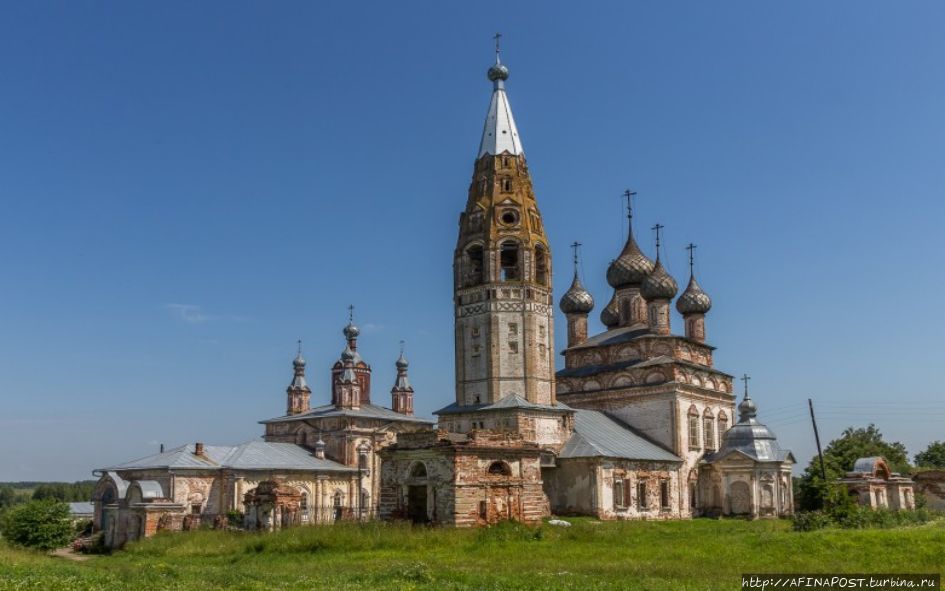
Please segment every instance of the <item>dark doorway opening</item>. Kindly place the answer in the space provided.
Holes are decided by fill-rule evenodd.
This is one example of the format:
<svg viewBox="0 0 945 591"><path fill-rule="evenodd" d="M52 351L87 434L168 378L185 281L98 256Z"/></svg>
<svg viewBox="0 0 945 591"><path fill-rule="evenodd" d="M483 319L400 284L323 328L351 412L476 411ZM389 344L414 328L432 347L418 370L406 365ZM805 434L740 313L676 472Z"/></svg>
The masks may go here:
<svg viewBox="0 0 945 591"><path fill-rule="evenodd" d="M408 489L408 505L407 509L408 517L413 523L428 523L429 519L427 509L427 485L411 485Z"/></svg>

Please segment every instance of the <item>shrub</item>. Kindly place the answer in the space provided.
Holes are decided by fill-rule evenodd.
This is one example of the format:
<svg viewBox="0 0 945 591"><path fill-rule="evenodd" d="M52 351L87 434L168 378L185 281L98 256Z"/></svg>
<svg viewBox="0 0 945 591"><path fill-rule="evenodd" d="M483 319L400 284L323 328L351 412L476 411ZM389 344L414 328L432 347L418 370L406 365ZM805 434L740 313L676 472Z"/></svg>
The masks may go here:
<svg viewBox="0 0 945 591"><path fill-rule="evenodd" d="M68 504L53 500L29 501L6 512L0 525L0 531L6 539L17 545L44 550L49 550L65 546L70 542L73 536L73 528L70 522Z"/></svg>
<svg viewBox="0 0 945 591"><path fill-rule="evenodd" d="M833 521L827 514L822 511L803 511L795 514L793 520L793 529L796 531L813 531L823 529L833 525Z"/></svg>

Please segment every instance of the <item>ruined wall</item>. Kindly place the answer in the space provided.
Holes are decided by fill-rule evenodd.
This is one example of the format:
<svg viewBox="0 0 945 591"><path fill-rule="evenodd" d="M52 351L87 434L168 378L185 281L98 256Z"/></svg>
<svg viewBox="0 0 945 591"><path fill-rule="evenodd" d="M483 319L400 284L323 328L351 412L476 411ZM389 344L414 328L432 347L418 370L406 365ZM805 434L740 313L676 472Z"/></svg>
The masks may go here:
<svg viewBox="0 0 945 591"><path fill-rule="evenodd" d="M945 470L930 470L932 471L919 472L913 476L915 491L924 495L929 509L940 511L945 511Z"/></svg>
<svg viewBox="0 0 945 591"><path fill-rule="evenodd" d="M550 502L551 512L556 515L598 515L599 502L597 482L598 478L598 461L594 459L559 459L555 468L546 469L542 471L544 490Z"/></svg>

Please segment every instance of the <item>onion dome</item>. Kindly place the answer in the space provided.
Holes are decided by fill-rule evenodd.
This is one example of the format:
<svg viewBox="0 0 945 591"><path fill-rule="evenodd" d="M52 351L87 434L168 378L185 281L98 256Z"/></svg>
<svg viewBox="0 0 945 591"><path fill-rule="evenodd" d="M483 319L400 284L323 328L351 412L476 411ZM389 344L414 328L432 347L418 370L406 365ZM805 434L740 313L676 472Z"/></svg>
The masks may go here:
<svg viewBox="0 0 945 591"><path fill-rule="evenodd" d="M711 299L702 289L692 274L687 287L676 301L676 307L679 312L684 315L695 314L706 314L711 308Z"/></svg>
<svg viewBox="0 0 945 591"><path fill-rule="evenodd" d="M738 406L739 414L739 422L743 422L756 417L757 413L757 407L753 401L746 392L746 393L742 401Z"/></svg>
<svg viewBox="0 0 945 591"><path fill-rule="evenodd" d="M294 368L299 369L304 369L306 365L305 359L302 356L300 351L297 356L293 361Z"/></svg>
<svg viewBox="0 0 945 591"><path fill-rule="evenodd" d="M559 307L564 314L587 314L592 311L594 304L593 296L586 290L575 273L571 286L562 297L559 303Z"/></svg>
<svg viewBox="0 0 945 591"><path fill-rule="evenodd" d="M662 299L671 300L678 293L678 286L673 277L669 275L658 256L653 270L644 280L641 287L641 294L643 298L649 301Z"/></svg>
<svg viewBox="0 0 945 591"><path fill-rule="evenodd" d="M404 369L404 370L408 368L409 364L403 352L402 351L400 355L395 364L396 368L399 370Z"/></svg>
<svg viewBox="0 0 945 591"><path fill-rule="evenodd" d="M601 312L600 317L601 322L609 329L615 327L619 324L619 311L617 305L616 291L614 293L611 299Z"/></svg>
<svg viewBox="0 0 945 591"><path fill-rule="evenodd" d="M487 76L490 81L495 82L499 80L504 81L508 79L509 75L509 69L497 59L496 63L488 69Z"/></svg>
<svg viewBox="0 0 945 591"><path fill-rule="evenodd" d="M344 327L343 332L344 336L349 340L357 338L360 333L360 329L352 322L350 322Z"/></svg>
<svg viewBox="0 0 945 591"><path fill-rule="evenodd" d="M641 285L646 277L654 270L654 262L643 253L634 238L631 232L624 248L620 255L612 262L607 271L607 280L611 287L617 288L637 286Z"/></svg>

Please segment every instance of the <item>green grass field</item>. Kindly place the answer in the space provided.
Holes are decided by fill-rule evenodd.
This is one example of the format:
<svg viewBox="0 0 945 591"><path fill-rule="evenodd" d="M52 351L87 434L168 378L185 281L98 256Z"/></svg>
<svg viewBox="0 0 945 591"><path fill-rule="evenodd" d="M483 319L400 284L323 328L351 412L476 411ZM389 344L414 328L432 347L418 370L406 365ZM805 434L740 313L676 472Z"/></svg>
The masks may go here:
<svg viewBox="0 0 945 591"><path fill-rule="evenodd" d="M128 546L124 551L79 562L11 548L0 543L0 590L173 590L376 589L738 589L742 572L845 573L876 572L945 572L945 521L917 527L887 530L792 532L788 521L697 520L677 522L599 522L575 519L573 528L547 526L531 529L511 523L479 531L378 524L296 529L267 535L207 531L163 535Z"/></svg>

